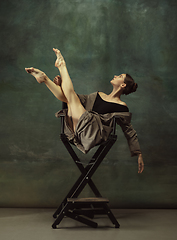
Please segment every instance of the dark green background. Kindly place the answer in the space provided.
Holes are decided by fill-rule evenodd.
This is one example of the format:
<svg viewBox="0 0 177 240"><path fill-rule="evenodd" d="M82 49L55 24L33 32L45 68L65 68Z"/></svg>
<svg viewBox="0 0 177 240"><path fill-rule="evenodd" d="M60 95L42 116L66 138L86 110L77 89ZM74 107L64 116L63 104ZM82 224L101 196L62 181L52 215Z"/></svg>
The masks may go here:
<svg viewBox="0 0 177 240"><path fill-rule="evenodd" d="M93 178L103 196L110 199L111 207L122 208L172 208L177 207L177 95L177 1L173 0L82 0L29 0L7 0L0 3L0 134L0 207L56 207L64 197L80 173L72 161L59 138L60 122L53 114L61 108L61 103L55 98L43 84L39 85L34 78L26 73L24 68L33 66L42 70L52 79L58 74L57 70L54 66L55 56L52 50L53 47L59 48L64 56L77 93L89 94L98 90L108 93L112 90L110 82L114 74L129 73L135 79L139 86L138 91L130 96L123 97L133 114L132 123L137 132L144 157L145 169L142 175L137 174L137 158L131 158L127 143L119 127L117 132L119 137L117 142L95 174ZM85 155L76 150L80 157L88 159L93 153L93 149L89 154ZM91 190L87 187L81 196L92 196Z"/></svg>

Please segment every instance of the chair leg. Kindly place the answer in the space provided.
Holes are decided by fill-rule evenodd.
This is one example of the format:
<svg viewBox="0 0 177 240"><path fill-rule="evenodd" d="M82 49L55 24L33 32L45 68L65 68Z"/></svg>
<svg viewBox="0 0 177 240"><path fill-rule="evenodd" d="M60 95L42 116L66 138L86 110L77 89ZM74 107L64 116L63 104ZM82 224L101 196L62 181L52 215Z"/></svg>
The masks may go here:
<svg viewBox="0 0 177 240"><path fill-rule="evenodd" d="M55 229L57 228L57 225L59 225L61 221L62 221L64 217L66 212L67 212L69 208L69 204L66 203L65 205L60 212L60 213L57 218L52 225L52 228Z"/></svg>
<svg viewBox="0 0 177 240"><path fill-rule="evenodd" d="M115 217L110 209L106 203L105 202L104 206L103 206L106 211L108 216L110 220L113 224L115 227L115 228L119 228L120 226L120 225Z"/></svg>
<svg viewBox="0 0 177 240"><path fill-rule="evenodd" d="M82 163L78 157L69 143L65 135L63 134L64 136L61 137L62 140L69 153L77 166L79 168L80 172L84 174L86 171L86 167L85 169L83 165L82 164ZM94 192L95 196L100 197L101 197L101 194L100 193L91 179L90 180L88 183L93 192ZM95 161L100 153L104 147L105 146L100 146L96 152L93 156L91 161L89 162Z"/></svg>
<svg viewBox="0 0 177 240"><path fill-rule="evenodd" d="M69 143L67 139L63 133L64 137L63 135L61 138L65 146L69 152L75 163L81 172L81 173L85 175L88 170L85 169L87 168L84 168L80 160ZM81 175L75 183L69 192L60 205L53 215L54 218L57 218L57 215L61 212L62 208L62 206L66 204L67 200L67 198L70 198L73 193L73 192L79 184L82 179L83 179L83 175ZM102 197L102 196L93 182L91 178L88 182L89 185L96 197ZM101 145L93 156L90 162L90 163L94 160L95 162L95 160L103 149L104 147L104 145Z"/></svg>
<svg viewBox="0 0 177 240"><path fill-rule="evenodd" d="M81 172L80 176L71 189L59 207L56 211L52 217L57 218L51 227L55 228L61 222L65 215L66 216L67 216L93 227L96 227L95 223L91 221L91 222L84 219L83 218L77 215L77 219L73 212L72 213L68 211L70 209L70 205L71 204L67 203L67 198L77 198L87 184L90 186L96 197L102 197L95 185L91 179L92 176L101 163L104 158L107 154L116 140L116 136L114 135L105 145L101 145L97 150L96 152L90 161L88 166L84 167L72 148L68 142L64 137L62 140L63 142L77 166ZM103 208L112 222L117 228L120 226L113 214L106 203L103 206Z"/></svg>
<svg viewBox="0 0 177 240"><path fill-rule="evenodd" d="M73 193L71 197L73 198L78 197L78 196L89 181L97 169L108 152L114 143L114 141L109 141L108 143L95 161L89 168L88 166L88 170L86 174L82 179L82 180L79 184L75 191ZM92 161L91 159L90 163Z"/></svg>

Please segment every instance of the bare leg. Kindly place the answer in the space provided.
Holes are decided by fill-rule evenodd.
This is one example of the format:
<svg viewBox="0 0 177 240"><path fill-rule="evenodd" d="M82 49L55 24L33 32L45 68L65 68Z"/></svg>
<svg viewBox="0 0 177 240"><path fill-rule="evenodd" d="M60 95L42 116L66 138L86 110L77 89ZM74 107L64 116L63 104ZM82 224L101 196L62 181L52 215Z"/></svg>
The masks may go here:
<svg viewBox="0 0 177 240"><path fill-rule="evenodd" d="M75 130L73 128L72 116L71 115L69 104L65 96L61 87L61 77L59 75L54 78L53 82L47 77L45 73L37 69L35 69L32 67L30 68L25 68L26 71L36 78L36 80L40 83L44 82L49 89L56 97L58 99L63 102L66 102L68 106L68 114L67 119L69 124L71 128L71 129Z"/></svg>
<svg viewBox="0 0 177 240"><path fill-rule="evenodd" d="M63 57L58 49L53 49L57 57L55 64L55 65L59 70L62 78L61 87L67 100L69 105L69 109L72 117L74 130L75 130L77 124L79 119L84 112L86 111L84 107L82 105L76 93L75 93L73 85L71 79L67 70L65 61Z"/></svg>
<svg viewBox="0 0 177 240"><path fill-rule="evenodd" d="M49 89L55 96L55 97L61 101L66 102L67 102L67 100L60 86L58 86L60 85L55 83L57 83L57 79L55 80L54 78L54 82L51 81L44 72L41 71L32 67L30 68L25 68L26 71L36 78L36 80L40 83L44 82Z"/></svg>

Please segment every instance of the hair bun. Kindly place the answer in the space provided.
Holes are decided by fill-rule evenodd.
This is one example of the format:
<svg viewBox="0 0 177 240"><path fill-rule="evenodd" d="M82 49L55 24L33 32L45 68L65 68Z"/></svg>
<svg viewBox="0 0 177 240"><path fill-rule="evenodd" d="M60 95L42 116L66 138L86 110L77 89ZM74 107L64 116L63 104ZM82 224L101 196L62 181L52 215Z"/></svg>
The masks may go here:
<svg viewBox="0 0 177 240"><path fill-rule="evenodd" d="M124 80L124 82L126 85L123 91L123 94L127 95L133 92L135 92L138 86L138 84L134 82L133 78L128 74L126 74L126 76Z"/></svg>
<svg viewBox="0 0 177 240"><path fill-rule="evenodd" d="M131 92L135 92L138 86L137 82L136 84L135 82L132 87Z"/></svg>

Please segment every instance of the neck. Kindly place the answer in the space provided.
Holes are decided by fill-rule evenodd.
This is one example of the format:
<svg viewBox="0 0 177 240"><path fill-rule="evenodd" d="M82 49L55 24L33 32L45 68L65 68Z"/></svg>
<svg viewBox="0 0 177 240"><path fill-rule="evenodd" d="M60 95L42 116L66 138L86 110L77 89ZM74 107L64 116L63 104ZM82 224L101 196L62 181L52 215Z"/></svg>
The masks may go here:
<svg viewBox="0 0 177 240"><path fill-rule="evenodd" d="M111 98L117 99L121 101L120 99L122 92L122 90L121 89L117 89L113 88L112 92L108 95L110 99Z"/></svg>

